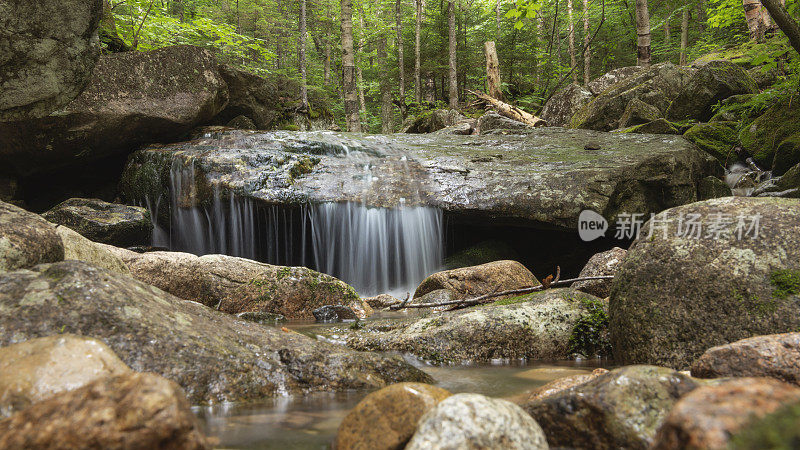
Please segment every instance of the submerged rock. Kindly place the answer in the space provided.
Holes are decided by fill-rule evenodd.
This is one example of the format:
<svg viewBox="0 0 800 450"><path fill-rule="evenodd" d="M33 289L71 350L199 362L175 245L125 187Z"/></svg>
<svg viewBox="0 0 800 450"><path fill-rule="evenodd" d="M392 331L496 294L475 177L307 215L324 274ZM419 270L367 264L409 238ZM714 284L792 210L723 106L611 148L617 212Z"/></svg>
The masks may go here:
<svg viewBox="0 0 800 450"><path fill-rule="evenodd" d="M628 251L615 246L613 249L593 255L578 275L579 278L583 277L604 276L615 276L618 268ZM611 285L613 280L589 280L577 282L572 284L572 288L600 298L605 298L610 295Z"/></svg>
<svg viewBox="0 0 800 450"><path fill-rule="evenodd" d="M652 366L630 366L613 370L588 382L530 402L521 406L541 425L550 445L554 447L609 449L623 448L634 449L647 449L653 442L658 429L671 409L679 399L699 386L698 382L687 376L670 369Z"/></svg>
<svg viewBox="0 0 800 450"><path fill-rule="evenodd" d="M150 244L153 227L149 213L146 208L110 203L97 199L70 198L41 215L46 219L51 222L68 227L92 241L122 247Z"/></svg>
<svg viewBox="0 0 800 450"><path fill-rule="evenodd" d="M477 394L456 394L441 401L421 418L417 429L407 446L407 450L483 449L512 450L527 450L548 449L548 443L540 426L518 406L506 400L494 399Z"/></svg>
<svg viewBox="0 0 800 450"><path fill-rule="evenodd" d="M752 421L771 413L784 405L800 400L800 389L779 381L763 378L741 378L743 379L726 380L714 385L700 387L689 393L678 401L667 416L658 431L652 449L657 450L679 450L686 449L721 450L729 448L731 434L735 434Z"/></svg>
<svg viewBox="0 0 800 450"><path fill-rule="evenodd" d="M402 449L417 430L419 419L440 402L452 394L448 391L434 386L420 383L400 383L386 387L368 395L351 410L339 426L334 446L338 450L362 449L379 450L389 450Z"/></svg>
<svg viewBox="0 0 800 450"><path fill-rule="evenodd" d="M0 273L21 268L28 268L41 263L56 262L64 259L64 247L54 225L35 214L13 205L0 201Z"/></svg>
<svg viewBox="0 0 800 450"><path fill-rule="evenodd" d="M314 317L317 322L337 322L345 320L355 320L359 318L351 308L341 305L326 305L312 311Z"/></svg>
<svg viewBox="0 0 800 450"><path fill-rule="evenodd" d="M545 120L548 126L556 126L561 127L569 125L573 115L592 100L593 96L592 92L581 86L573 83L562 89L553 95L551 99L545 104L541 112L541 118Z"/></svg>
<svg viewBox="0 0 800 450"><path fill-rule="evenodd" d="M157 375L137 373L99 379L81 388L60 394L32 406L7 419L0 421L0 447L7 449L99 448L154 448L195 450L211 448L190 408L183 392L178 385Z"/></svg>
<svg viewBox="0 0 800 450"><path fill-rule="evenodd" d="M375 389L397 381L428 381L429 377L397 357L385 357L370 353L360 353L317 341L296 333L242 321L194 302L183 300L126 276L112 273L73 260L0 274L0 346L31 339L65 333L94 337L108 345L132 370L158 373L178 383L185 389L193 403L255 400L278 395L324 390Z"/></svg>
<svg viewBox="0 0 800 450"><path fill-rule="evenodd" d="M39 0L34 2L28 1L4 2L0 27L3 31L0 37L0 63L3 68L0 77L0 122L43 117L67 104L80 94L88 82L100 54L97 30L102 14L102 0Z"/></svg>
<svg viewBox="0 0 800 450"><path fill-rule="evenodd" d="M642 228L642 234L630 247L613 283L609 309L611 339L616 361L623 363L652 363L685 369L710 346L719 345L756 335L795 331L800 325L800 255L800 236L795 232L800 226L800 200L724 197L671 209L659 214ZM649 235L651 223L654 234Z"/></svg>
<svg viewBox="0 0 800 450"><path fill-rule="evenodd" d="M781 334L752 337L735 342L710 348L691 365L692 376L703 378L738 377L770 377L800 386L800 333L786 333ZM800 284L800 277L795 281Z"/></svg>
<svg viewBox="0 0 800 450"><path fill-rule="evenodd" d="M535 276L524 266L520 262L506 260L493 262L475 266L449 270L435 273L423 280L415 291L413 299L417 299L433 291L445 289L453 293L452 299L464 299L501 291L532 287L541 285ZM501 299L506 297L496 298Z"/></svg>
<svg viewBox="0 0 800 450"><path fill-rule="evenodd" d="M28 407L32 404L46 399L56 394L77 389L101 378L130 373L129 369L108 346L98 340L69 334L34 339L0 348L0 418L7 417Z"/></svg>
<svg viewBox="0 0 800 450"><path fill-rule="evenodd" d="M749 94L757 94L759 90L755 82L744 69L729 61L719 60L703 64L692 76L666 112L668 120L679 121L689 119L696 119L702 121L708 121L714 114L713 107L723 100L734 95Z"/></svg>
<svg viewBox="0 0 800 450"><path fill-rule="evenodd" d="M597 340L604 331L598 327L588 332L593 336L581 335L587 331L577 325L583 322L593 320L593 305L601 304L600 300L587 294L567 289L552 289L544 292L503 300L493 304L431 315L418 319L411 319L395 324L388 330L380 326L374 327L368 321L361 330L353 331L347 339L347 346L361 350L409 352L432 363L488 362L497 359L568 359L575 350L574 343Z"/></svg>

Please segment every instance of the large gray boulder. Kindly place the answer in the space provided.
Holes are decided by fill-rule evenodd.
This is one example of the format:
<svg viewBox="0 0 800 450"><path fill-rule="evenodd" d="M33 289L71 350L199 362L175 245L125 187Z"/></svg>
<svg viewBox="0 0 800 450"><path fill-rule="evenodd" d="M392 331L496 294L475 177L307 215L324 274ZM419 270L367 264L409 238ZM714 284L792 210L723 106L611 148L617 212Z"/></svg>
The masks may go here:
<svg viewBox="0 0 800 450"><path fill-rule="evenodd" d="M102 0L6 0L0 6L0 83L0 122L43 117L67 104L80 94L88 82L100 54L97 30L102 12Z"/></svg>
<svg viewBox="0 0 800 450"><path fill-rule="evenodd" d="M597 78L588 83L587 86L588 90L594 95L599 95L613 86L632 77L642 71L647 70L641 66L627 66L612 70Z"/></svg>
<svg viewBox="0 0 800 450"><path fill-rule="evenodd" d="M54 225L37 215L10 204L0 201L0 273L21 268L28 268L41 263L57 262L64 259L64 247Z"/></svg>
<svg viewBox="0 0 800 450"><path fill-rule="evenodd" d="M666 112L667 119L675 121L690 119L696 119L704 122L709 120L714 114L713 107L721 101L734 95L759 93L759 89L755 82L745 70L730 61L712 61L703 65L692 76Z"/></svg>
<svg viewBox="0 0 800 450"><path fill-rule="evenodd" d="M97 199L71 198L59 204L41 215L50 222L69 227L85 237L95 242L124 247L150 244L153 227L148 210L140 207L110 203Z"/></svg>
<svg viewBox="0 0 800 450"><path fill-rule="evenodd" d="M573 115L592 100L594 96L590 91L583 87L573 83L562 89L552 96L550 100L545 104L541 112L541 118L545 120L549 126L556 126L563 127L569 124Z"/></svg>
<svg viewBox="0 0 800 450"><path fill-rule="evenodd" d="M0 346L42 337L70 333L95 338L105 343L133 370L157 373L182 385L193 403L255 400L278 395L325 390L374 389L399 381L429 381L429 377L397 357L386 357L371 353L360 353L330 344L319 342L300 334L242 321L194 302L180 299L129 277L93 267L77 261L67 261L59 263L39 265L29 270L20 270L0 275Z"/></svg>
<svg viewBox="0 0 800 450"><path fill-rule="evenodd" d="M287 94L283 93L282 79L278 77L267 79L228 65L219 65L219 72L227 85L229 94L229 102L221 112L214 119L215 123L231 125L231 121L242 116L251 120L255 129L266 130L275 128L283 121L287 120L285 113L286 104L282 97Z"/></svg>
<svg viewBox="0 0 800 450"><path fill-rule="evenodd" d="M198 125L210 121L227 103L227 88L217 69L215 59L209 51L194 46L174 46L148 52L129 52L104 55L99 61L88 86L76 99L60 110L40 119L15 122L0 123L0 157L5 163L0 171L22 176L57 170L66 167L76 167L89 161L123 155L142 144L174 140Z"/></svg>
<svg viewBox="0 0 800 450"><path fill-rule="evenodd" d="M432 133L445 128L457 124L467 118L457 110L437 109L424 112L413 118L410 123L404 126L402 132L415 134L424 133Z"/></svg>
<svg viewBox="0 0 800 450"><path fill-rule="evenodd" d="M642 234L631 246L616 275L612 288L609 310L611 339L616 360L623 364L648 363L685 369L708 348L756 335L796 331L800 323L800 237L795 231L800 228L800 200L784 199L725 197L673 208L659 214L644 226ZM648 233L653 223L653 235Z"/></svg>

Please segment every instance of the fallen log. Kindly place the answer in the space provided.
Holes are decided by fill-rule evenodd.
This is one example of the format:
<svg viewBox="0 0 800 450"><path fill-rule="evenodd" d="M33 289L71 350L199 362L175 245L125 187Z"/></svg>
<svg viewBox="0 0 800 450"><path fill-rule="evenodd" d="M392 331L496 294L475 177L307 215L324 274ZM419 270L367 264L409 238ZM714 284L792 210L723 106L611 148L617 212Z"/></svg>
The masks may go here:
<svg viewBox="0 0 800 450"><path fill-rule="evenodd" d="M547 124L545 120L529 113L519 108L492 97L484 93L468 90L470 94L474 95L479 99L472 105L482 105L493 108L499 114L510 119L518 121L533 127L546 126Z"/></svg>

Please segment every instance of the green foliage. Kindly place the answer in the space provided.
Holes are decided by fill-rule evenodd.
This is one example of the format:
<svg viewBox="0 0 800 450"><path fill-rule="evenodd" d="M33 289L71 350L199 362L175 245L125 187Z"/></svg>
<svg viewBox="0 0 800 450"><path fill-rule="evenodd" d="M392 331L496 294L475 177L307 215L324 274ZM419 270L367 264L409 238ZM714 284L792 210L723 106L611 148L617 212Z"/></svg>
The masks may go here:
<svg viewBox="0 0 800 450"><path fill-rule="evenodd" d="M570 348L570 353L579 354L585 357L604 356L610 355L611 347L608 335L608 315L605 307L602 301L598 299L591 299L583 297L580 301L585 311L585 313L578 321L575 325L569 340Z"/></svg>
<svg viewBox="0 0 800 450"><path fill-rule="evenodd" d="M800 420L800 403L794 402L785 405L771 413L759 418L754 418L730 438L730 449L754 449L758 448L780 450L796 449L800 444L800 428L798 424Z"/></svg>
<svg viewBox="0 0 800 450"><path fill-rule="evenodd" d="M778 270L770 274L770 282L775 288L773 292L773 297L785 300L790 296L800 294L800 271L784 269L781 270Z"/></svg>

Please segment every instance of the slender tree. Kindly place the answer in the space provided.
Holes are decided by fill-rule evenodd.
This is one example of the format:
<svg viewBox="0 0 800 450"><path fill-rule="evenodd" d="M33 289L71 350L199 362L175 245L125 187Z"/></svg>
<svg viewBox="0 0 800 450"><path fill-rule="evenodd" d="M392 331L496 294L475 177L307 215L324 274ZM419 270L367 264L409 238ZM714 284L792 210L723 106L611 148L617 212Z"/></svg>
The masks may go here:
<svg viewBox="0 0 800 450"><path fill-rule="evenodd" d="M572 74L573 82L577 84L578 82L578 73L576 69L577 63L575 45L575 30L573 12L573 4L572 0L567 0L568 24L568 43L570 59L570 66L572 70Z"/></svg>
<svg viewBox="0 0 800 450"><path fill-rule="evenodd" d="M458 90L457 67L457 39L455 13L455 0L448 0L448 17L449 39L449 46L448 50L449 58L449 105L451 109L458 109Z"/></svg>
<svg viewBox="0 0 800 450"><path fill-rule="evenodd" d="M762 6L760 0L743 0L743 5L745 13L745 17L750 35L751 39L760 43L764 38L765 28L764 17L762 13Z"/></svg>
<svg viewBox="0 0 800 450"><path fill-rule="evenodd" d="M682 14L681 32L680 55L680 65L684 67L687 63L687 48L688 44L689 24L689 19L690 11L688 7L684 7Z"/></svg>
<svg viewBox="0 0 800 450"><path fill-rule="evenodd" d="M788 38L790 43L795 50L800 54L800 25L791 16L783 5L783 3L776 0L761 0L761 2L770 14L780 28Z"/></svg>
<svg viewBox="0 0 800 450"><path fill-rule="evenodd" d="M360 30L357 49L356 67L357 89L361 114L366 114L366 103L364 91L364 86L362 62L359 60L364 51L364 36L366 32L364 17L364 12L362 7L359 7L359 20Z"/></svg>
<svg viewBox="0 0 800 450"><path fill-rule="evenodd" d="M583 20L584 38L584 84L588 85L591 78L591 63L590 34L589 11L588 0L583 0L583 10L584 16Z"/></svg>
<svg viewBox="0 0 800 450"><path fill-rule="evenodd" d="M415 41L415 59L414 76L415 98L418 103L422 102L421 69L420 53L421 39L422 16L424 8L424 0L415 0L416 12Z"/></svg>
<svg viewBox="0 0 800 450"><path fill-rule="evenodd" d="M645 67L649 67L651 63L651 38L648 7L647 0L636 0L635 4L636 10L637 44L637 65Z"/></svg>
<svg viewBox="0 0 800 450"><path fill-rule="evenodd" d="M305 0L301 0L300 5L300 12L299 35L298 45L299 49L299 62L301 74L301 101L303 110L307 112L309 108L307 90L307 76L306 53L307 21L306 11L307 1Z"/></svg>
<svg viewBox="0 0 800 450"><path fill-rule="evenodd" d="M353 38L352 21L352 0L340 0L341 15L340 15L342 38L343 95L344 99L345 118L348 131L357 132L361 132L361 125L359 117L358 103L356 81L356 73Z"/></svg>
<svg viewBox="0 0 800 450"><path fill-rule="evenodd" d="M390 78L387 76L382 76L379 81L381 98L381 133L388 134L393 131L392 110ZM388 35L388 30L384 28L378 37L376 48L377 64L380 70L391 71L391 66L388 61L387 51ZM381 13L383 12L383 8L381 8Z"/></svg>
<svg viewBox="0 0 800 450"><path fill-rule="evenodd" d="M396 23L395 27L396 33L397 60L398 64L398 73L399 95L401 103L405 101L405 78L404 55L404 46L402 22L402 0L396 0L395 9L395 17Z"/></svg>

